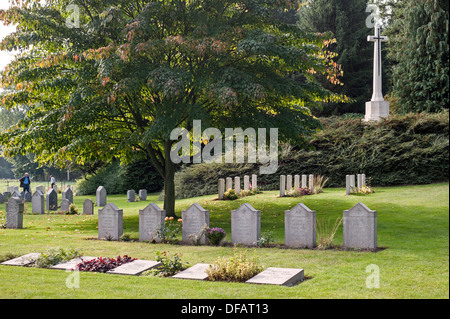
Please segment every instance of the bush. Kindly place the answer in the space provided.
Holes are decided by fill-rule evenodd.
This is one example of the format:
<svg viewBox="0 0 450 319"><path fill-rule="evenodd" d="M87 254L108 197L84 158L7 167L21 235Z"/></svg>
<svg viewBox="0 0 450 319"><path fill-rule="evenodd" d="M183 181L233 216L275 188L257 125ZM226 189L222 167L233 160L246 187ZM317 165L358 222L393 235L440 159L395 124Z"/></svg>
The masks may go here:
<svg viewBox="0 0 450 319"><path fill-rule="evenodd" d="M185 266L181 260L182 254L178 253L174 254L170 254L169 251L165 251L161 252L157 252L156 261L161 263L162 265L158 268L151 271L151 274L158 276L167 277L172 276L176 274L185 268ZM186 261L185 264L189 264Z"/></svg>
<svg viewBox="0 0 450 319"><path fill-rule="evenodd" d="M76 265L75 270L81 271L106 273L106 272L124 264L134 261L137 258L132 258L126 255L124 257L119 256L115 259L106 257L106 258L101 257L93 259L94 260L84 261Z"/></svg>
<svg viewBox="0 0 450 319"><path fill-rule="evenodd" d="M206 236L211 244L216 246L220 245L221 241L226 237L226 232L221 228L208 228L206 231Z"/></svg>
<svg viewBox="0 0 450 319"><path fill-rule="evenodd" d="M42 253L40 257L34 262L34 266L38 268L49 268L57 264L68 261L81 255L81 253L75 249L70 249L66 252L63 248L57 247L59 248L49 248L46 252Z"/></svg>
<svg viewBox="0 0 450 319"><path fill-rule="evenodd" d="M244 252L238 253L235 247L235 252L233 256L229 257L219 257L213 264L208 267L206 271L208 275L209 280L214 281L223 281L240 282L244 282L248 280L257 274L262 271L262 267L252 260L248 258Z"/></svg>
<svg viewBox="0 0 450 319"><path fill-rule="evenodd" d="M236 200L240 198L240 196L236 193L234 189L228 189L224 194L224 200Z"/></svg>

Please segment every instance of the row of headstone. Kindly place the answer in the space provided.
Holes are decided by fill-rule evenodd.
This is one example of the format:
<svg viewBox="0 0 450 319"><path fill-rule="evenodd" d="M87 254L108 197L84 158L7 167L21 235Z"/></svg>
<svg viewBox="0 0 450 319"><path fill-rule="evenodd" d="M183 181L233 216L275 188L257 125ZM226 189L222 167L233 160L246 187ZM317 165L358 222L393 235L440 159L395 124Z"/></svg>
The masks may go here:
<svg viewBox="0 0 450 319"><path fill-rule="evenodd" d="M225 192L230 189L233 189L233 178L229 177L225 180L224 178L219 179L218 186L218 192L219 200L223 200ZM256 190L257 188L257 175L253 174L251 180L251 184L250 181L250 176L246 175L244 177L243 190L245 191L252 190ZM234 178L234 189L237 194L241 194L241 180L238 176Z"/></svg>
<svg viewBox="0 0 450 319"><path fill-rule="evenodd" d="M311 175L307 175L303 174L304 175L294 175L294 180L292 176L293 175L280 175L280 197L282 197L286 196L286 193L290 191L293 188L297 189L300 188L309 188L313 193L314 183L314 175L310 174ZM300 182L300 176L301 178L301 185Z"/></svg>
<svg viewBox="0 0 450 319"><path fill-rule="evenodd" d="M364 174L357 174L356 176L354 175L346 175L346 194L349 195L354 191L358 191L357 190L362 188L362 187L366 186L366 175ZM357 180L357 185L355 182L355 177L357 177L356 182Z"/></svg>
<svg viewBox="0 0 450 319"><path fill-rule="evenodd" d="M371 210L361 202L352 208L343 212L343 221L344 247L372 249L377 248L377 212ZM301 203L290 210L285 211L285 245L294 248L314 248L316 244L316 211L312 211L305 204ZM231 232L233 244L256 245L261 235L261 211L253 208L250 204L246 203L231 212ZM123 233L123 210L117 208L113 203L109 203L104 208L99 210L99 238L114 240L118 240ZM165 223L166 212L153 203L139 211L139 241L160 240L155 237L158 229ZM191 235L197 235L201 233L202 229L210 224L209 211L195 203L186 210L182 210L182 243L189 243ZM208 240L204 234L197 242L202 245L208 244Z"/></svg>
<svg viewBox="0 0 450 319"><path fill-rule="evenodd" d="M102 207L106 206L107 202L107 192L105 187L103 186L99 186L96 191L96 204L98 207ZM136 198L136 194L134 190L128 190L127 193L127 201L130 202L135 202ZM146 201L147 199L147 190L143 189L139 190L139 197L140 201Z"/></svg>

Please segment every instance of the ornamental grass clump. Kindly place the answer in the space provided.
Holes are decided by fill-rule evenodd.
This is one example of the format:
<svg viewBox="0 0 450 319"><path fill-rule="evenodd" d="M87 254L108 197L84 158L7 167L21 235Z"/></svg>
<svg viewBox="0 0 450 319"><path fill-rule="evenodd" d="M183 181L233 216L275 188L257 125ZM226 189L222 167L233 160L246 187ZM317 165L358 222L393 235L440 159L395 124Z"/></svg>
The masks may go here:
<svg viewBox="0 0 450 319"><path fill-rule="evenodd" d="M235 252L233 256L229 257L221 257L217 258L215 262L206 269L208 276L209 280L214 281L244 282L255 276L263 270L262 266L258 265L255 261L249 258L248 257L245 252L238 253L235 247Z"/></svg>

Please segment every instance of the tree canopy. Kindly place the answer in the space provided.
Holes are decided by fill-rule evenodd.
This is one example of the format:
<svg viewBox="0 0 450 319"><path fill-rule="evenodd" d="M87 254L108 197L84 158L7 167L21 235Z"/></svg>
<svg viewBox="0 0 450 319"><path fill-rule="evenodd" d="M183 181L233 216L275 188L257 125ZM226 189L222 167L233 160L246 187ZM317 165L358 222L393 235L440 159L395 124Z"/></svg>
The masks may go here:
<svg viewBox="0 0 450 319"><path fill-rule="evenodd" d="M10 90L0 96L1 105L10 108L27 104L27 116L16 125L0 135L0 141L7 156L32 152L40 162L60 164L69 159L79 164L117 158L125 162L137 157L150 159L165 182L165 209L169 216L174 214L174 192L173 179L176 168L169 155L173 141L169 139L172 129L179 127L191 129L193 120L202 120L205 126L223 129L229 127L279 128L279 138L300 144L321 125L310 113L309 107L325 100L339 100L339 96L325 89L314 77L315 73L326 74L331 82L338 82L338 65L330 60L326 50L331 35L304 32L300 27L277 18L277 14L291 8L291 1L253 0L236 1L226 0L54 0L42 5L38 0L28 1L14 0L14 5L8 10L0 12L0 20L7 24L18 23L17 31L4 39L0 46L1 50L19 49L22 53L1 73L1 85Z"/></svg>

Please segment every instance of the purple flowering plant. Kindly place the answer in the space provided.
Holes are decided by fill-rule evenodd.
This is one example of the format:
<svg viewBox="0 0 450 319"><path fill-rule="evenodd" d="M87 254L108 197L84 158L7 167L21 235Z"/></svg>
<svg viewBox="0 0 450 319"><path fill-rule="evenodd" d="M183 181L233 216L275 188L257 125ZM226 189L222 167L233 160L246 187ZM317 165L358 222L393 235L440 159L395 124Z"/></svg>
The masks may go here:
<svg viewBox="0 0 450 319"><path fill-rule="evenodd" d="M207 235L206 236L212 245L218 246L223 239L225 238L226 234L226 232L221 228L216 228L218 227L214 228L208 228L205 235Z"/></svg>

